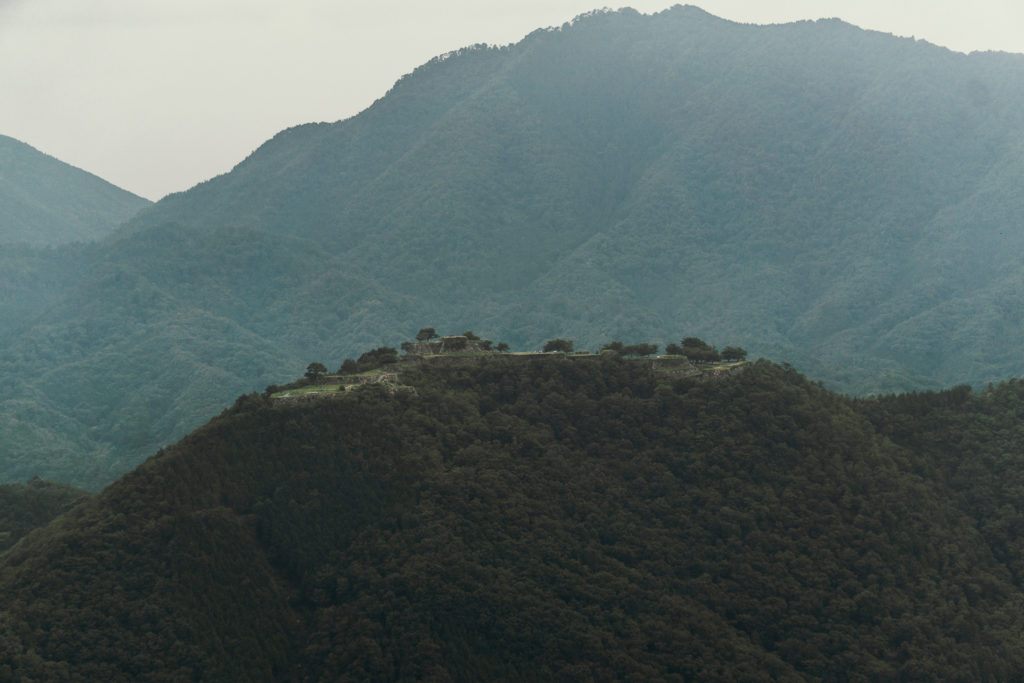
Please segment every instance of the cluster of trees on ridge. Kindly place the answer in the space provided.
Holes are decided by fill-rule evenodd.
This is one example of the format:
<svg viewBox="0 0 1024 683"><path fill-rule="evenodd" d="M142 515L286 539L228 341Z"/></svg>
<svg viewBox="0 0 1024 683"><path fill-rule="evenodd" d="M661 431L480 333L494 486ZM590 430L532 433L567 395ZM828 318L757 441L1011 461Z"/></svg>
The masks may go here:
<svg viewBox="0 0 1024 683"><path fill-rule="evenodd" d="M666 355L682 356L695 363L736 362L745 360L748 354L742 347L727 346L720 353L715 347L696 337L684 337L680 343L668 343L665 348ZM399 351L393 347L382 346L363 353L358 359L346 358L338 369L337 374L355 374L379 368L399 361ZM450 341L449 351L457 352L468 349L489 352L505 353L510 351L509 345L503 342L495 343L478 335L472 331L466 331L461 334L444 338ZM644 357L658 354L659 345L650 343L627 344L616 340L602 346L601 351L628 357ZM401 352L414 355L421 344L427 344L441 338L434 327L423 327L415 334L415 342L407 341L400 345ZM541 350L546 353L576 353L574 340L556 338L546 341ZM308 364L304 377L309 382L319 382L329 370L321 361Z"/></svg>
<svg viewBox="0 0 1024 683"><path fill-rule="evenodd" d="M671 356L683 356L696 363L729 362L736 362L745 360L748 354L746 350L737 346L727 346L720 353L715 347L696 337L684 337L680 343L670 343L665 346L665 354ZM649 343L631 344L627 345L620 341L613 341L603 346L601 351L611 351L626 356L650 356L658 353L658 345ZM556 347L551 350L562 350ZM558 343L563 340L553 340Z"/></svg>

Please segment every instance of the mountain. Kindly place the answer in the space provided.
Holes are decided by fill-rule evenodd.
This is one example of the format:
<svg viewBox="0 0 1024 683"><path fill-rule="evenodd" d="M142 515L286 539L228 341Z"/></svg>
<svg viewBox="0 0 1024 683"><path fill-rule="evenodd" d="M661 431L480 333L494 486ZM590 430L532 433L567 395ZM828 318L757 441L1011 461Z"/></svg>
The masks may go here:
<svg viewBox="0 0 1024 683"><path fill-rule="evenodd" d="M150 204L147 200L114 186L98 177L62 162L10 137L0 135L0 245L8 246L19 244L40 247L95 240L114 231L116 227Z"/></svg>
<svg viewBox="0 0 1024 683"><path fill-rule="evenodd" d="M0 325L0 475L16 481L35 475L96 488L195 426L238 394L286 379L315 358L333 365L362 347L399 344L422 325L475 331L529 350L558 335L589 349L616 337L664 343L688 335L739 343L753 353L789 362L839 390L861 394L989 382L1024 373L1024 266L1016 256L1023 245L1024 56L956 53L918 41L870 32L833 20L770 26L740 25L688 6L650 15L627 11L593 13L504 47L473 47L440 57L416 70L360 115L338 123L304 125L278 133L230 172L144 210L115 234L86 250L53 282L50 268L18 266L20 288L41 292L30 310L11 305L14 322Z"/></svg>
<svg viewBox="0 0 1024 683"><path fill-rule="evenodd" d="M24 484L14 484L0 485L0 553L6 551L30 531L44 526L89 496L86 492L70 487L34 479Z"/></svg>
<svg viewBox="0 0 1024 683"><path fill-rule="evenodd" d="M648 363L610 356L534 358L497 354L447 365L409 361L390 367L406 391L375 384L325 398L291 402L254 394L240 397L233 408L0 556L0 677L15 680L723 680L1012 680L1024 673L1024 546L1020 545L1023 382L1010 382L975 395L969 388L868 400L843 398L789 370L761 360L719 378L671 378Z"/></svg>

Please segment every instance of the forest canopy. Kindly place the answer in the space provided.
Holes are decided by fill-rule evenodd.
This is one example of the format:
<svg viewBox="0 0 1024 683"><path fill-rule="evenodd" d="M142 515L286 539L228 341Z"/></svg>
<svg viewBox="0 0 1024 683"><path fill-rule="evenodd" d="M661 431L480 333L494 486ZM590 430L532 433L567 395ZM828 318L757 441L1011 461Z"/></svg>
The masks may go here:
<svg viewBox="0 0 1024 683"><path fill-rule="evenodd" d="M334 365L376 347L400 347L414 319L449 333L470 329L482 337L524 351L561 337L589 350L616 339L680 345L680 332L790 363L837 390L863 395L970 383L975 387L1024 373L1024 319L1020 318L1024 211L1018 192L1024 159L1011 144L1024 130L1024 56L964 54L831 21L762 26L736 24L681 5L652 16L630 11L589 14L555 31L536 31L512 46L461 50L417 68L365 112L337 123L296 126L275 135L232 171L145 209L108 240L72 249L0 249L0 425L8 441L0 457L0 480L22 481L33 475L99 489L245 392L289 381L312 359Z"/></svg>
<svg viewBox="0 0 1024 683"><path fill-rule="evenodd" d="M377 385L297 404L246 394L221 416L0 556L0 678L120 681L174 677L205 680L558 679L771 680L872 679L1007 680L1024 671L1023 557L1014 529L1024 528L1021 489L1024 383L859 400L833 394L788 368L759 360L727 375L677 378L650 372L650 362L614 354L519 357L495 353L462 365L406 364L401 376L416 392L390 393Z"/></svg>

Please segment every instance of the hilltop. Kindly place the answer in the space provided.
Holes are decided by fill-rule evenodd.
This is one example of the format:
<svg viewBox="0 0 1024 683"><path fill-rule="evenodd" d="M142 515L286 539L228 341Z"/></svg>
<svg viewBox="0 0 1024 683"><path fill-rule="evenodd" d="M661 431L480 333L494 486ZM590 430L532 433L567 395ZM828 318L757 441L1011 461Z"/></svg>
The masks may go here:
<svg viewBox="0 0 1024 683"><path fill-rule="evenodd" d="M862 401L834 395L791 370L760 360L712 382L652 375L649 364L612 353L576 360L561 354L524 358L496 353L464 363L408 362L402 379L414 392L368 386L325 400L289 402L258 394L245 395L219 417L0 555L0 678L31 680L611 680L1013 679L1024 672L1024 558L1013 530L1024 524L1019 492L1020 451L1024 382L1011 382L976 395L969 388Z"/></svg>
<svg viewBox="0 0 1024 683"><path fill-rule="evenodd" d="M149 205L149 201L119 188L96 176L62 162L10 137L0 135L0 246L23 245L38 247L55 246L67 243L92 241L111 233L120 225Z"/></svg>
<svg viewBox="0 0 1024 683"><path fill-rule="evenodd" d="M347 392L371 386L393 393L416 391L410 382L419 376L424 366L436 370L447 368L480 367L493 362L501 362L511 368L510 364L542 359L550 361L591 362L613 358L640 365L653 377L665 381L683 379L716 379L745 368L747 352L739 347L726 347L721 353L713 346L696 337L685 338L681 343L668 343L664 355L657 355L658 345L647 343L627 345L620 341L609 342L598 351L574 350L574 341L562 339L549 340L541 351L515 352L505 343L496 344L469 331L459 335L439 336L433 328L422 328L415 342L409 341L402 343L403 356L392 347L380 347L362 354L358 359L346 359L336 374L330 374L321 362L310 363L303 378L288 385L267 387L265 394L274 400L287 401L340 397Z"/></svg>
<svg viewBox="0 0 1024 683"><path fill-rule="evenodd" d="M0 353L0 425L12 445L0 455L0 476L15 481L38 475L96 489L193 428L240 394L286 381L311 359L339 359L371 346L398 345L412 320L429 320L448 330L467 326L526 351L553 337L570 337L588 349L615 338L667 340L686 333L740 344L753 354L787 361L838 390L858 395L991 382L1024 374L1024 283L1021 180L1024 175L1024 56L963 54L830 21L770 26L739 25L681 6L649 16L632 11L596 12L505 47L470 47L432 60L402 79L374 105L351 119L282 130L228 173L146 208L114 235L79 253L73 268L52 267L40 278L34 262L0 260L0 284L12 280L39 305L0 307Z"/></svg>

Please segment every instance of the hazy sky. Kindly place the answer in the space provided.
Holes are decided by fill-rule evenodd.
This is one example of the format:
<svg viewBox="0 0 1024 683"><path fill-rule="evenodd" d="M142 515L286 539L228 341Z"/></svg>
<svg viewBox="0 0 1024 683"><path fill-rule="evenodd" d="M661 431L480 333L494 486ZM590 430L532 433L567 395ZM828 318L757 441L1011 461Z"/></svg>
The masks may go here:
<svg viewBox="0 0 1024 683"><path fill-rule="evenodd" d="M559 24L600 4L591 0L0 0L0 133L10 135L135 192L154 199L226 171L278 130L302 122L341 119L359 112L386 91L396 79L437 54L478 42L509 44L536 28ZM809 18L838 17L864 27L920 38L961 51L986 49L1024 52L1024 1L1011 0L705 0L694 3L717 15L742 22L773 23ZM636 0L628 5L645 12L662 10L674 2Z"/></svg>

